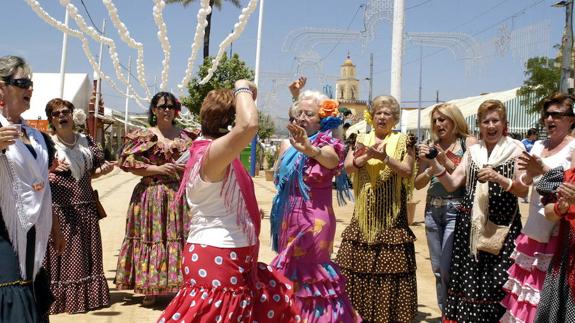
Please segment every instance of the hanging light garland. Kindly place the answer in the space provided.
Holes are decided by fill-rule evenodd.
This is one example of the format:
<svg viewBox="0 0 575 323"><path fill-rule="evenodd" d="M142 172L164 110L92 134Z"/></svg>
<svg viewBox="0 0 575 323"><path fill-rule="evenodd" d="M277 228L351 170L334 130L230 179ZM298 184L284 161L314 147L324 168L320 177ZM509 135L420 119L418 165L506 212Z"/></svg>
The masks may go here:
<svg viewBox="0 0 575 323"><path fill-rule="evenodd" d="M163 11L165 7L165 1L161 0L154 0L153 13L154 20L158 28L158 32L157 35L161 45L162 51L163 49L164 58L162 62L163 70L162 68L161 78L160 89L164 91L167 87L169 71L170 57L171 46L170 46L167 33L167 28L163 18Z"/></svg>
<svg viewBox="0 0 575 323"><path fill-rule="evenodd" d="M233 41L239 38L245 27L251 15L255 10L257 8L258 0L251 0L245 9L244 7L239 17L239 21L234 25L234 30L220 43L218 52L216 56L212 61L212 66L209 68L208 73L198 84L204 84L208 82L211 78L213 74L218 67L220 61L227 49Z"/></svg>
<svg viewBox="0 0 575 323"><path fill-rule="evenodd" d="M122 72L117 48L113 39L103 36L94 28L88 25L76 7L68 0L60 0L60 4L66 7L71 17L76 23L79 29L71 28L49 15L43 8L37 0L24 0L43 21L69 36L78 38L81 42L82 49L90 65L101 78L109 83L112 88L122 96L135 100L140 107L147 109L140 101L150 101L151 94L146 82L144 60L144 45L132 38L128 29L121 20L116 7L111 0L101 0L107 10L111 20L118 32L122 41L126 43L129 47L137 50L137 79L146 92L145 96L138 95L129 81L129 77ZM207 17L212 11L209 0L201 0L197 18L196 30L191 48L191 54L187 61L187 67L181 82L178 86L183 91L191 78L194 62L201 47L206 28L208 24ZM157 35L164 55L160 87L163 91L167 88L169 73L171 47L169 42L166 24L163 15L166 4L164 0L154 0L153 13L154 21L158 29ZM204 84L210 80L218 66L221 59L232 42L238 39L244 30L251 15L257 7L258 0L250 0L247 6L243 9L233 30L219 45L219 49L206 76L199 83ZM89 43L86 35L98 42L108 46L108 50L117 78L129 87L129 94L125 94L117 85L112 78L104 73L91 52Z"/></svg>
<svg viewBox="0 0 575 323"><path fill-rule="evenodd" d="M124 92L119 89L113 80L102 71L92 54L91 54L88 41L81 31L70 28L61 22L55 19L48 14L36 0L25 0L26 2L37 15L47 23L60 31L70 36L80 39L83 51L91 66L98 74L110 84L113 89L123 96L125 96ZM135 100L140 107L146 108L139 101L137 97L130 95L128 97Z"/></svg>
<svg viewBox="0 0 575 323"><path fill-rule="evenodd" d="M100 34L92 27L87 25L82 16L78 13L78 9L68 0L60 0L60 4L68 10L70 17L74 20L81 31L85 34L89 36L97 42L102 43L108 46L109 55L112 61L117 78L121 80L124 84L128 86L130 93L134 93L134 96L138 98L138 100L147 100L147 98L139 97L128 79L130 76L125 76L122 72L120 64L119 56L116 49L115 42L111 39Z"/></svg>
<svg viewBox="0 0 575 323"><path fill-rule="evenodd" d="M183 78L181 82L178 86L181 92L185 89L190 80L192 76L193 65L196 59L198 51L202 44L205 33L205 29L208 25L207 16L211 13L210 0L201 0L200 4L200 8L197 15L197 24L193 43L191 47L191 54L187 62L187 67Z"/></svg>
<svg viewBox="0 0 575 323"><path fill-rule="evenodd" d="M147 97L152 97L148 87L145 75L144 58L144 47L142 43L137 41L130 37L130 33L124 23L120 19L118 11L116 7L111 0L102 0L102 1L108 12L108 14L113 24L116 28L120 37L128 46L137 50L137 57L136 61L137 73L137 77L140 84L146 91Z"/></svg>

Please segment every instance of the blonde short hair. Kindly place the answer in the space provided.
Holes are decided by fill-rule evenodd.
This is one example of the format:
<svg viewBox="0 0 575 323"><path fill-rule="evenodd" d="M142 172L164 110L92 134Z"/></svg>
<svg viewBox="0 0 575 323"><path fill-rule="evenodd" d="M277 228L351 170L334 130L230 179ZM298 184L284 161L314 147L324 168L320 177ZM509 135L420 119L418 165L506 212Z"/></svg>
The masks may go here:
<svg viewBox="0 0 575 323"><path fill-rule="evenodd" d="M468 124L466 122L459 108L455 104L449 103L442 103L435 106L432 110L430 114L430 125L432 138L433 142L438 140L438 136L433 130L433 113L438 112L444 115L452 121L454 125L454 130L458 138L465 138L470 136Z"/></svg>
<svg viewBox="0 0 575 323"><path fill-rule="evenodd" d="M385 108L385 107L390 109L392 113L393 117L397 123L400 118L400 106L397 100L392 96L376 96L372 101L370 112L372 119L377 109Z"/></svg>
<svg viewBox="0 0 575 323"><path fill-rule="evenodd" d="M507 124L507 114L505 105L501 101L497 100L487 100L480 104L477 113L477 120L479 124L487 113L494 111L498 113L504 124Z"/></svg>

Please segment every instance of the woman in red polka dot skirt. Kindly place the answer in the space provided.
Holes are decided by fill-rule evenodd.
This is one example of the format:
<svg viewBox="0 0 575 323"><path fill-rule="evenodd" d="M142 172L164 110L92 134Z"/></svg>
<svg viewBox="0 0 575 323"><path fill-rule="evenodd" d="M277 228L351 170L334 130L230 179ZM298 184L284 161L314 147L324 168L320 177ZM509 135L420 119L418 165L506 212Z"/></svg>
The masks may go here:
<svg viewBox="0 0 575 323"><path fill-rule="evenodd" d="M241 80L235 83L235 91L224 89L210 91L204 101L200 111L202 137L193 142L178 196L185 194L191 209L191 221L189 234L184 251L182 269L184 277L184 285L162 314L157 322L298 322L299 317L293 301L292 287L289 281L265 264L257 263L259 244L260 214L251 179L238 158L240 153L257 133L258 117L254 102L256 90L251 81ZM230 128L235 118L235 127Z"/></svg>
<svg viewBox="0 0 575 323"><path fill-rule="evenodd" d="M110 172L114 169L114 163L105 162L103 152L90 137L75 132L72 114L75 108L71 102L57 98L49 101L45 108L51 127L55 130L52 138L55 143L59 165L50 175L54 214L59 217L60 227L66 242L65 250L60 255L53 244L49 245L44 262L50 275L51 287L55 300L50 309L50 314L63 313L79 313L109 306L110 298L107 281L103 271L102 242L97 207L91 183L92 179Z"/></svg>

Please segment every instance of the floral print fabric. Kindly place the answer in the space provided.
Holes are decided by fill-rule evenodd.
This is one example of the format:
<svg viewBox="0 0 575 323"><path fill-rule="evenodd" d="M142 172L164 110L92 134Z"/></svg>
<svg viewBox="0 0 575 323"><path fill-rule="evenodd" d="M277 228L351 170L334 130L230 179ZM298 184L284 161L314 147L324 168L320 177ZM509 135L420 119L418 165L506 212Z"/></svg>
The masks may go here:
<svg viewBox="0 0 575 323"><path fill-rule="evenodd" d="M127 215L125 236L119 253L115 282L118 289L134 289L134 292L149 295L159 295L177 292L184 281L180 271L183 246L185 242L189 222L187 204L183 200L173 204L181 179L179 173L169 176L164 175L146 176L136 186L132 195ZM137 131L126 136L126 142L120 157L120 167L126 171L146 168L150 165L161 165L165 163L174 163L188 148L197 136L197 132L182 130L179 137L170 142L161 141L150 129Z"/></svg>

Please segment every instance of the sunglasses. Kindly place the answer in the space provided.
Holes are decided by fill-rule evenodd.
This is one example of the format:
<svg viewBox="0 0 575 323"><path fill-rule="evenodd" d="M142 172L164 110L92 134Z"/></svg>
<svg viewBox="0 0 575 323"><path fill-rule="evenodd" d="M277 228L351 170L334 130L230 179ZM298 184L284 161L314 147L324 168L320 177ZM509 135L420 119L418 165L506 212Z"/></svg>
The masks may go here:
<svg viewBox="0 0 575 323"><path fill-rule="evenodd" d="M570 112L550 112L546 111L543 115L544 119L547 119L550 115L552 118L553 119L561 119L562 117L569 116L574 116L574 114Z"/></svg>
<svg viewBox="0 0 575 323"><path fill-rule="evenodd" d="M177 106L175 105L169 105L166 104L162 105L156 106L157 109L166 110L177 110Z"/></svg>
<svg viewBox="0 0 575 323"><path fill-rule="evenodd" d="M55 118L57 118L61 116L59 115L66 116L67 116L71 114L71 111L68 109L62 109L64 110L53 111L51 112L51 116Z"/></svg>
<svg viewBox="0 0 575 323"><path fill-rule="evenodd" d="M33 82L31 79L27 78L22 78L16 79L8 78L3 81L8 85L12 85L22 89L27 89L33 86Z"/></svg>

